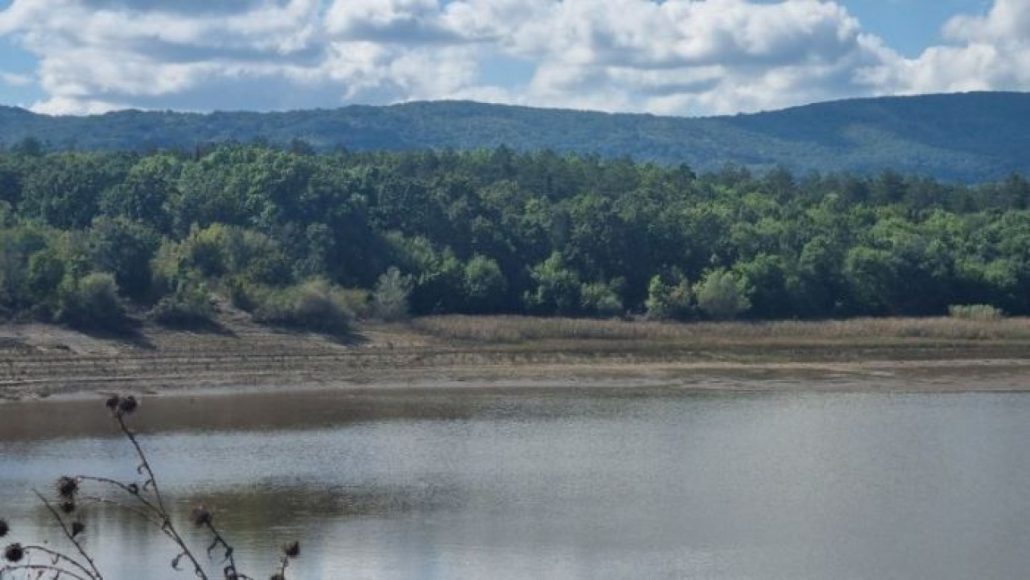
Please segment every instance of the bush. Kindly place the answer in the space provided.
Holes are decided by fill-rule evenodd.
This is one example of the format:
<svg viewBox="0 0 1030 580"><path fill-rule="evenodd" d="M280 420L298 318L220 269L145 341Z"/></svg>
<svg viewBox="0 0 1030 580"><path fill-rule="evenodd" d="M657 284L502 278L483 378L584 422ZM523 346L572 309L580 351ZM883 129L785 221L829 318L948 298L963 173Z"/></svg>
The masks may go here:
<svg viewBox="0 0 1030 580"><path fill-rule="evenodd" d="M183 284L174 292L164 297L150 310L149 317L163 326L192 327L209 325L213 322L216 312L206 288L203 284Z"/></svg>
<svg viewBox="0 0 1030 580"><path fill-rule="evenodd" d="M468 309L474 312L486 312L496 310L503 304L507 290L507 282L503 273L497 263L492 259L476 254L464 267L464 287Z"/></svg>
<svg viewBox="0 0 1030 580"><path fill-rule="evenodd" d="M122 329L129 323L124 303L118 295L118 287L113 276L108 273L91 273L79 279L69 276L62 282L59 294L57 320L78 328L116 330Z"/></svg>
<svg viewBox="0 0 1030 580"><path fill-rule="evenodd" d="M228 277L245 279L260 284L276 285L287 284L293 280L288 262L278 242L260 233L233 226L215 224L205 229L193 228L186 239L179 242L167 240L158 248L151 263L154 274L154 287L159 293L174 288L176 279L186 276L199 276L206 279Z"/></svg>
<svg viewBox="0 0 1030 580"><path fill-rule="evenodd" d="M692 312L693 293L689 283L682 275L676 275L674 283L667 283L661 275L656 275L650 280L648 288L648 296L645 302L648 318L654 320L684 319L689 317Z"/></svg>
<svg viewBox="0 0 1030 580"><path fill-rule="evenodd" d="M52 249L48 248L32 255L28 262L26 283L35 307L43 313L53 313L59 288L66 273L66 265L59 255Z"/></svg>
<svg viewBox="0 0 1030 580"><path fill-rule="evenodd" d="M224 285L226 293L231 304L235 307L248 312L253 313L258 306L259 293L261 293L259 288L244 278L236 276L230 278L225 281Z"/></svg>
<svg viewBox="0 0 1030 580"><path fill-rule="evenodd" d="M731 272L724 269L717 269L709 272L696 287L698 306L708 317L719 320L732 319L747 311L751 305L745 283Z"/></svg>
<svg viewBox="0 0 1030 580"><path fill-rule="evenodd" d="M347 307L348 298L345 292L333 286L323 279L312 279L301 284L281 289L259 289L256 293L254 319L259 322L323 332L340 333L349 330L352 314Z"/></svg>
<svg viewBox="0 0 1030 580"><path fill-rule="evenodd" d="M343 305L346 310L356 319L363 319L371 317L373 313L372 311L371 294L368 290L357 288L334 288L333 293L337 302Z"/></svg>
<svg viewBox="0 0 1030 580"><path fill-rule="evenodd" d="M976 304L972 305L952 305L948 307L949 317L969 320L988 321L998 320L1004 317L1004 312L1000 309L990 305L982 304Z"/></svg>
<svg viewBox="0 0 1030 580"><path fill-rule="evenodd" d="M131 299L142 300L148 295L152 281L151 261L160 245L160 237L145 225L122 218L110 218L102 217L94 220L88 239L92 261L96 269L112 273L122 293Z"/></svg>
<svg viewBox="0 0 1030 580"><path fill-rule="evenodd" d="M548 259L532 268L530 274L535 286L535 291L525 293L524 301L531 312L543 314L561 314L565 315L576 314L581 310L581 282L578 273L569 267L561 252L554 252Z"/></svg>
<svg viewBox="0 0 1030 580"><path fill-rule="evenodd" d="M601 282L583 284L580 292L582 309L586 312L603 316L614 316L624 312L623 302L620 296L624 285L624 279L618 279L608 284Z"/></svg>
<svg viewBox="0 0 1030 580"><path fill-rule="evenodd" d="M407 319L409 315L409 304L408 299L412 289L412 282L410 277L402 275L396 267L390 267L378 280L372 298L374 315L384 321L395 321Z"/></svg>

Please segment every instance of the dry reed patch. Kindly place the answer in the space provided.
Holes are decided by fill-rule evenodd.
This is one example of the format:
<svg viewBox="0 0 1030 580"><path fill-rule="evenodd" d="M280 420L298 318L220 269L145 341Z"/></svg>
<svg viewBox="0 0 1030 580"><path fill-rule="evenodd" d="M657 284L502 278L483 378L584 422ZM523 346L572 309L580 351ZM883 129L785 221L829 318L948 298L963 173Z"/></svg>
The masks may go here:
<svg viewBox="0 0 1030 580"><path fill-rule="evenodd" d="M795 339L805 341L822 339L847 340L886 338L917 338L955 340L1030 340L1030 318L1012 318L997 320L978 320L947 318L865 318L845 320L752 322L694 322L690 323L506 316L472 316L450 315L419 318L411 322L414 329L439 338L488 343L515 343L538 340L619 340L684 341L753 341Z"/></svg>

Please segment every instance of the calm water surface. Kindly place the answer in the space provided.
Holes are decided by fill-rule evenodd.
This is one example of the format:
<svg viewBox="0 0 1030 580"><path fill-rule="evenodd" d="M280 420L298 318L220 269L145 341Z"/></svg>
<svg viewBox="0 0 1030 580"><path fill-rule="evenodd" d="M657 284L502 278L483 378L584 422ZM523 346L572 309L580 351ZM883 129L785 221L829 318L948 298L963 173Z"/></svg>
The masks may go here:
<svg viewBox="0 0 1030 580"><path fill-rule="evenodd" d="M422 393L262 395L146 400L137 421L167 493L186 511L199 501L213 508L252 576L269 576L281 541L300 538L305 552L291 570L293 578L460 579L746 578L765 579L991 579L1027 578L1030 573L1030 394L788 394L701 395L668 390L608 391L442 392ZM133 477L130 450L109 426L97 401L0 405L0 516L11 522L20 541L59 536L30 493L65 472ZM88 513L87 542L111 573L107 580L191 578L163 567L143 573L142 561L168 562L176 552L154 533L119 511L94 509Z"/></svg>

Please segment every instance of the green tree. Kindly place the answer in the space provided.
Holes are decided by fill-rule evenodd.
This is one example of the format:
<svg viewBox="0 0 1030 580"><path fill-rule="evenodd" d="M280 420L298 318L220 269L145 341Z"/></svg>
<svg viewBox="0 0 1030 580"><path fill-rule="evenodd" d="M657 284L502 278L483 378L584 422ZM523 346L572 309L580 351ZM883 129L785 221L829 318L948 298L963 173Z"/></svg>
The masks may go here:
<svg viewBox="0 0 1030 580"><path fill-rule="evenodd" d="M21 209L28 215L41 219L53 226L66 229L87 227L98 213L100 198L108 188L112 187L122 179L125 170L126 158L112 155L76 153L48 155L45 163L39 164L24 180Z"/></svg>
<svg viewBox="0 0 1030 580"><path fill-rule="evenodd" d="M124 180L103 192L100 198L100 210L106 215L112 217L122 217L145 224L157 232L170 233L172 218L169 205L179 196L178 182L182 169L180 160L171 155L161 154L140 159L128 172Z"/></svg>
<svg viewBox="0 0 1030 580"><path fill-rule="evenodd" d="M111 273L124 295L135 300L143 300L149 294L152 275L150 263L161 242L158 234L143 224L131 221L124 217L112 218L101 217L94 221L90 233L90 243L93 262L97 270Z"/></svg>
<svg viewBox="0 0 1030 580"><path fill-rule="evenodd" d="M473 312L488 312L495 311L504 303L507 290L507 282L504 275L496 261L484 256L476 255L465 265L464 284L467 309Z"/></svg>
<svg viewBox="0 0 1030 580"><path fill-rule="evenodd" d="M850 249L845 260L844 273L856 302L857 311L866 314L885 314L895 308L894 298L899 284L903 279L898 270L898 264L888 251L861 246Z"/></svg>
<svg viewBox="0 0 1030 580"><path fill-rule="evenodd" d="M738 262L733 269L740 277L745 287L750 289L749 298L751 303L750 312L756 317L779 319L788 318L797 310L794 298L797 293L797 279L782 256L765 254L763 253L750 260Z"/></svg>
<svg viewBox="0 0 1030 580"><path fill-rule="evenodd" d="M49 315L57 308L58 291L66 273L65 263L61 256L50 247L32 254L29 260L27 275L27 286L31 296L31 300L37 308Z"/></svg>
<svg viewBox="0 0 1030 580"><path fill-rule="evenodd" d="M535 290L526 295L525 302L531 311L549 314L561 314L566 315L579 313L581 301L580 293L581 285L578 274L574 271L569 269L561 253L555 251L548 259L534 267L531 271L531 277L535 285Z"/></svg>

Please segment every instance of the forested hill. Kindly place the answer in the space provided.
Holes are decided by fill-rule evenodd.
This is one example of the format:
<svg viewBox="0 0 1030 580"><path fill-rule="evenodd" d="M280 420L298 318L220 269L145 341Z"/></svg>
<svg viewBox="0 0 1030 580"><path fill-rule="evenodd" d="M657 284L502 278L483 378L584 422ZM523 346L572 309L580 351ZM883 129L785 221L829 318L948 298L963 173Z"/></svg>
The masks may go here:
<svg viewBox="0 0 1030 580"><path fill-rule="evenodd" d="M589 316L644 314L655 319L776 319L892 315L941 315L952 306L982 305L957 312L1030 315L1030 184L1017 174L997 183L968 186L885 172L872 178L831 174L798 178L781 170L759 175L733 168L698 175L686 168L547 152L516 153L506 148L468 152L341 152L313 154L254 145L223 145L201 153L43 152L20 149L0 153L0 317L61 322L84 327L121 326L129 311L171 324L210 322L216 304L229 304L271 324L340 329L354 315L394 319L410 313L506 313Z"/></svg>
<svg viewBox="0 0 1030 580"><path fill-rule="evenodd" d="M37 115L21 109L0 106L0 144L10 146L28 138L36 138L54 149L144 150L193 147L210 142L263 140L282 145L298 138L323 151L342 146L352 150L399 150L429 148L491 148L502 145L524 150L548 149L677 164L684 162L699 170L717 169L731 162L758 169L781 166L797 171L843 171L874 173L887 169L950 180L979 181L1000 178L1012 172L1030 173L1030 94L1001 92L862 99L823 103L767 113L707 118L683 118L541 109L462 102L422 102L384 107L352 106L338 109L271 113L236 112L205 114L127 111L87 117L54 117Z"/></svg>

